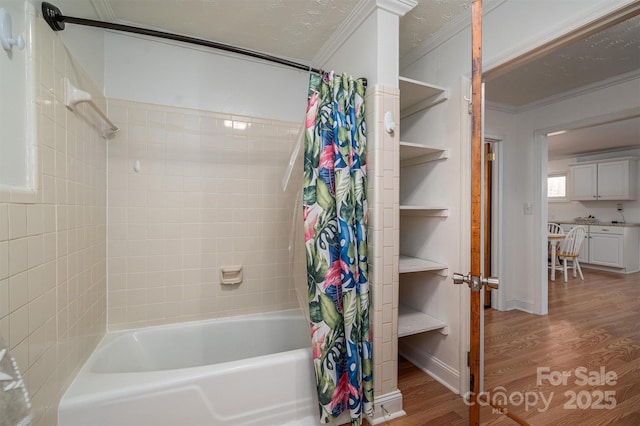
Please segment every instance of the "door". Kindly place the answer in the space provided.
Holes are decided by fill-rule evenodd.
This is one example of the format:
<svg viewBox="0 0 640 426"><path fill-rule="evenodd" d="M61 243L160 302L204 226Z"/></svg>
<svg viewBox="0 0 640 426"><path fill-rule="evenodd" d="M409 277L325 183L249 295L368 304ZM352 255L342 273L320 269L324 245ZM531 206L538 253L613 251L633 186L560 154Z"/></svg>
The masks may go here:
<svg viewBox="0 0 640 426"><path fill-rule="evenodd" d="M470 272L467 276L459 273L453 273L453 280L455 284L467 284L470 289L470 338L468 358L469 372L469 389L467 405L469 406L469 425L480 425L480 408L478 398L481 388L481 371L482 303L482 291L484 287L497 288L497 278L483 278L481 270L482 248L482 216L483 148L482 144L483 136L483 115L482 74L481 66L482 62L482 0L476 0L471 4L472 26L472 66L471 127L471 224L470 247Z"/></svg>

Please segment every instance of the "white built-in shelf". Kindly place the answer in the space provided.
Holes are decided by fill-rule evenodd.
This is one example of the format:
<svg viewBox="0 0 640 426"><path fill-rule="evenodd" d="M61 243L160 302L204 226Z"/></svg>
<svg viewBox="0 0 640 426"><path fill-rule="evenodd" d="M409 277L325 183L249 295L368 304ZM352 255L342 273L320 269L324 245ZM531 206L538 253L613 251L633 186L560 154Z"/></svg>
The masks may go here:
<svg viewBox="0 0 640 426"><path fill-rule="evenodd" d="M407 205L400 205L400 214L404 216L427 216L448 217L448 208L441 206L429 206Z"/></svg>
<svg viewBox="0 0 640 426"><path fill-rule="evenodd" d="M449 158L449 152L447 149L408 142L401 141L399 144L400 148L400 166L403 167L445 159Z"/></svg>
<svg viewBox="0 0 640 426"><path fill-rule="evenodd" d="M400 101L400 109L401 119L438 104L448 99L448 91L444 88L419 81L403 77L399 77Z"/></svg>
<svg viewBox="0 0 640 426"><path fill-rule="evenodd" d="M447 265L430 260L417 258L408 256L400 255L399 258L399 273L425 272L432 271L440 271L448 269Z"/></svg>
<svg viewBox="0 0 640 426"><path fill-rule="evenodd" d="M400 303L398 313L398 337L403 337L415 334L437 330L444 335L448 335L448 328L446 323L427 314L401 304Z"/></svg>

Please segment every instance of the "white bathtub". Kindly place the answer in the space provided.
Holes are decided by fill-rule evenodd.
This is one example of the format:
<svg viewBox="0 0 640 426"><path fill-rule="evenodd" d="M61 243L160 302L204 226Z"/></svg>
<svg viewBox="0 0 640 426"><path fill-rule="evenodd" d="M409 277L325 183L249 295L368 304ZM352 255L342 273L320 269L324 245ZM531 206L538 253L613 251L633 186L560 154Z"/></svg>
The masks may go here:
<svg viewBox="0 0 640 426"><path fill-rule="evenodd" d="M263 314L149 328L107 334L87 361L61 400L59 408L59 426L128 425L134 426L241 425L317 425L317 403L308 325L299 310Z"/></svg>

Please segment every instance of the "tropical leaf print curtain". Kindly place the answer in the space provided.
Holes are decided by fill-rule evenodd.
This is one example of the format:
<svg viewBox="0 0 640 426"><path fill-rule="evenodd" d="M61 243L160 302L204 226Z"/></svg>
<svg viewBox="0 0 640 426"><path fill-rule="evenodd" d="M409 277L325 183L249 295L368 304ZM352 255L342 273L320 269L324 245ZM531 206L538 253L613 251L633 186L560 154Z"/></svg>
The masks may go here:
<svg viewBox="0 0 640 426"><path fill-rule="evenodd" d="M367 264L367 203L366 150L364 100L365 87L362 80L355 80L345 74L338 76L332 72L310 77L305 134L303 207L312 344L321 421L326 424L348 409L352 425L362 425L363 414L373 414L372 352L369 325L369 294Z"/></svg>

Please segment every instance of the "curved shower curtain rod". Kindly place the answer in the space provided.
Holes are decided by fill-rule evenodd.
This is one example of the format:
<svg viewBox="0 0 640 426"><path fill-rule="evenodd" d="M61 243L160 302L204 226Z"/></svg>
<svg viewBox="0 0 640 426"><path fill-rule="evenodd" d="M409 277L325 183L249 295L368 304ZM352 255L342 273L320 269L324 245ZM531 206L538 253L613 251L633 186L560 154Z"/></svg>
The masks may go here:
<svg viewBox="0 0 640 426"><path fill-rule="evenodd" d="M62 15L60 9L49 3L43 2L41 6L43 17L53 31L61 31L65 29L65 23L69 23L127 32L173 40L236 53L276 63L290 67L319 74L323 74L323 71L303 64L266 54L213 41L148 29L126 25L94 20L66 16Z"/></svg>

